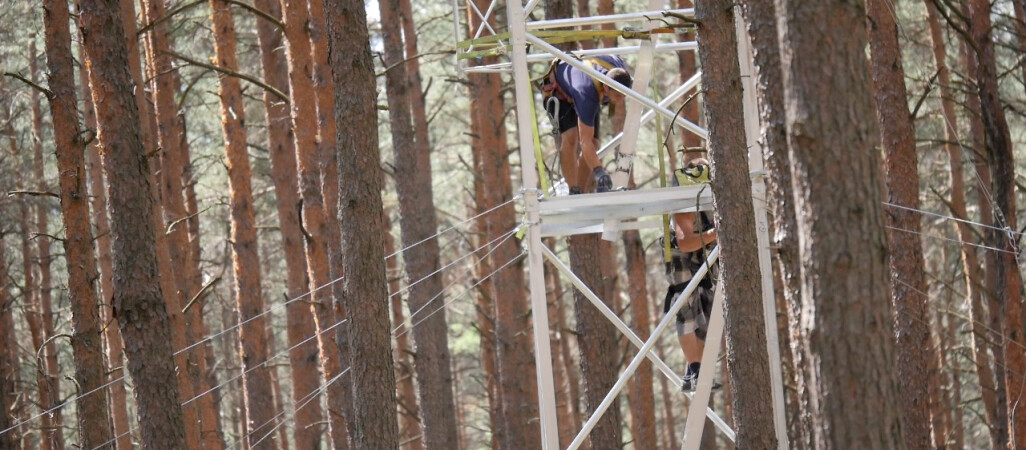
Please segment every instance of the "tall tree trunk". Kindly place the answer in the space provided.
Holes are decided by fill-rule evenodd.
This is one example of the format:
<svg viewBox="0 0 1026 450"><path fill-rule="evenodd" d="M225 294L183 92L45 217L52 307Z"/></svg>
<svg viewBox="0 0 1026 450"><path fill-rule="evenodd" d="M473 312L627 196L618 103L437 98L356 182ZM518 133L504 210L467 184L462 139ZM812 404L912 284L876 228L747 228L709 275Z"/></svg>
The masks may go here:
<svg viewBox="0 0 1026 450"><path fill-rule="evenodd" d="M752 43L756 76L755 84L759 100L759 112L762 125L761 140L767 177L768 199L770 203L773 223L772 248L776 249L773 255L780 281L780 290L785 302L787 332L781 334L785 341L790 341L790 351L784 353L790 361L795 385L794 396L801 402L800 396L808 397L809 393L804 387L806 382L803 376L805 363L799 342L790 338L800 335L801 319L800 278L798 232L794 206L786 130L780 52L777 28L776 6L770 1L745 1L743 11ZM796 448L805 448L809 442L802 438L811 436L807 415L797 413L799 405L795 404L790 409L794 412L789 428L789 443Z"/></svg>
<svg viewBox="0 0 1026 450"><path fill-rule="evenodd" d="M152 182L153 196L158 202L153 212L156 226L156 241L161 288L167 304L172 331L172 347L180 349L194 341L186 329L182 310L186 293L182 288L179 273L185 271L180 254L172 251L173 245L168 240L163 206L168 195L163 187L162 176L166 172L162 166L165 162L158 153L158 143L172 145L172 153L177 153L177 139L171 144L166 137L157 138L156 134L175 133L164 126L157 126L158 110L163 120L174 121L173 97L169 101L172 105L172 112L164 111L165 107L158 103L154 108L146 96L145 84L137 44L133 2L121 0L122 21L126 36L131 36L126 45L128 51L129 67L136 89L135 102L140 119L140 135L148 160ZM160 95L173 96L174 88L162 84L174 74L164 52L171 47L162 21L148 36L145 46L148 64L146 78L154 79L153 90L155 104L161 100ZM189 374L191 352L176 354L177 376L180 396L185 400L192 399L199 388ZM199 409L200 402L195 402L182 407L187 444L193 447L199 446L201 441ZM144 8L143 20L165 17L164 5L161 0L147 2ZM157 63L162 56L166 61ZM158 71L158 64L165 70Z"/></svg>
<svg viewBox="0 0 1026 450"><path fill-rule="evenodd" d="M651 318L649 312L649 303L653 302L649 297L646 278L647 268L642 240L637 230L623 232L623 239L626 256L631 322L631 327L642 341L649 340ZM645 361L637 370L628 387L628 397L630 401L631 420L631 432L637 448L657 448L652 367L650 361Z"/></svg>
<svg viewBox="0 0 1026 450"><path fill-rule="evenodd" d="M897 378L893 368L894 357L893 324L887 313L889 306L886 245L879 176L880 156L874 149L878 141L873 115L865 58L866 32L849 26L865 19L863 6L835 0L811 3L777 0L778 14L784 18L780 35L787 123L798 224L806 237L800 247L803 312L800 344L808 361L806 377L810 398L803 410L810 418L813 447L846 447L853 441L872 448L904 448L904 442L898 406ZM859 396L851 397L844 392L858 392ZM838 230L858 230L855 234Z"/></svg>
<svg viewBox="0 0 1026 450"><path fill-rule="evenodd" d="M398 267L397 255L386 257L385 263L390 295L391 317L392 317L391 328L395 337L395 346L393 350L393 359L396 369L397 398L400 438L408 450L422 450L424 446L420 421L416 406L416 392L414 383L413 352L410 342L403 309L402 297L399 293L401 273ZM382 216L385 242L384 249L387 256L396 254L394 239L390 231L392 227L391 221L387 211L383 211Z"/></svg>
<svg viewBox="0 0 1026 450"><path fill-rule="evenodd" d="M969 4L970 25L977 62L977 86L979 94L984 131L986 152L993 176L992 185L995 227L987 232L987 241L990 247L1001 249L1001 252L988 252L988 258L995 258L997 284L993 293L1000 301L1005 338L1003 350L1010 444L1015 448L1026 446L1026 403L1019 401L1025 389L1020 379L1026 370L1026 337L1022 328L1021 275L1016 257L1018 253L1018 242L1007 231L1015 232L1017 228L1015 200L1015 168L1011 139L999 93L994 44L991 40L990 2L984 0L972 0Z"/></svg>
<svg viewBox="0 0 1026 450"><path fill-rule="evenodd" d="M887 210L891 298L894 306L894 323L898 354L897 364L905 429L906 445L910 448L928 448L931 444L931 421L928 388L932 364L936 359L936 350L931 341L922 244L920 234L919 197L919 181L915 143L915 128L907 105L908 99L893 6L883 0L866 0L868 37L871 51L870 70L874 86L873 91L884 156L888 202L892 205Z"/></svg>
<svg viewBox="0 0 1026 450"><path fill-rule="evenodd" d="M302 205L301 216L304 232L308 272L310 280L311 299L314 305L324 375L327 380L332 380L342 372L340 358L344 358L345 347L337 345L325 331L342 318L336 316L333 310L324 306L332 301L331 291L323 289L331 282L327 249L328 233L332 232L325 217L324 198L322 194L318 152L317 104L316 94L312 85L312 72L314 65L308 25L310 18L306 0L289 0L283 2L283 9L291 102L291 115ZM331 397L340 391L329 388L329 413L331 434L334 441L348 440L340 427L344 423L345 413L330 405L345 403ZM344 378L337 383L345 386Z"/></svg>
<svg viewBox="0 0 1026 450"><path fill-rule="evenodd" d="M336 138L340 162L339 221L348 225L341 228L341 247L347 249L342 258L342 271L348 275L343 281L342 306L348 314L346 327L337 333L338 343L350 346L349 361L356 410L360 413L347 418L351 447L358 450L373 448L397 448L399 435L396 417L395 383L387 302L388 293L383 251L382 207L373 64L363 2L352 0L333 0L325 5L329 44L334 51L332 56L333 82L336 87L334 109L336 123L345 122L348 127L338 127Z"/></svg>
<svg viewBox="0 0 1026 450"><path fill-rule="evenodd" d="M337 132L334 111L334 86L332 78L323 0L309 0L310 21L308 27L313 59L313 84L317 105L317 133L316 137L320 188L324 210L324 230L323 239L328 260L328 275L332 282L330 295L313 305L322 323L330 319L332 323L346 319L346 310L335 311L332 306L341 304L342 286L336 281L343 277L341 258L342 250L339 232L338 205L339 180L338 169L338 154L335 138ZM349 444L345 422L346 415L354 415L350 376L343 373L339 382L330 384L327 389L329 418L331 422L330 430L338 448ZM348 358L348 347L340 346L330 338L326 343L330 355L340 354L339 358L332 358L325 361L331 368L330 373L341 372L341 367Z"/></svg>
<svg viewBox="0 0 1026 450"><path fill-rule="evenodd" d="M88 448L105 445L111 440L107 391L98 389L104 382L103 352L95 285L98 275L93 259L93 243L89 219L89 209L84 158L85 140L79 122L72 53L68 6L65 0L45 0L43 5L47 63L49 74L49 100L55 140L61 210L65 231L64 247L68 270L68 292L72 313L73 334L71 339L75 369L75 380L80 392L98 391L78 399L77 408L79 445Z"/></svg>
<svg viewBox="0 0 1026 450"><path fill-rule="evenodd" d="M268 360L266 317L261 314L264 308L260 282L261 276L251 183L251 171L247 150L245 122L240 80L220 73L218 79L223 135L230 191L229 205L231 224L231 242L236 301L240 323L244 323L239 329L244 372L243 383L245 390L246 419L251 429L274 427L275 413L269 367L253 367ZM214 42L218 65L232 71L237 71L235 30L229 2L222 0L210 0ZM274 448L274 439L262 439L258 448ZM244 440L255 446L260 436L248 435Z"/></svg>
<svg viewBox="0 0 1026 450"><path fill-rule="evenodd" d="M124 375L123 341L111 305L111 299L113 288L113 263L107 211L107 202L104 191L104 179L102 166L100 162L99 146L95 139L86 145L86 166L89 179L89 197L96 244L96 262L98 269L99 312L104 336L106 357L106 368L105 383ZM118 383L108 386L111 418L117 449L132 449L132 437L129 431L129 423L125 383ZM96 130L96 119L87 69L83 64L80 74L82 88L84 125L87 130ZM86 54L84 48L80 48L80 55Z"/></svg>
<svg viewBox="0 0 1026 450"><path fill-rule="evenodd" d="M454 448L458 445L450 357L448 346L445 308L436 306L444 304L442 281L439 272L439 248L436 236L437 222L433 199L429 142L415 141L411 112L409 78L405 64L401 30L393 27L383 27L384 65L391 68L385 73L395 171L399 175L395 177L407 284L410 288L408 298L414 337L416 360L414 367L417 378L419 410L424 432L424 443L427 448ZM382 22L395 24L400 7L399 0L382 0L379 4Z"/></svg>
<svg viewBox="0 0 1026 450"><path fill-rule="evenodd" d="M263 96L272 181L275 187L277 213L286 267L286 296L290 301L305 294L310 287L300 225L298 186L296 176L296 161L295 144L292 138L288 104L265 90ZM317 333L313 311L307 301L299 300L288 305L286 310L287 338L292 378L291 385L293 404L297 405L318 388L323 380L319 362L319 349L316 341L300 344ZM287 95L290 91L281 30L268 20L257 20L257 32L261 54L261 66L264 81ZM325 420L320 401L314 401L296 411L294 440L296 449L320 448L322 435L320 422ZM275 0L259 0L255 6L277 20L282 18L281 3Z"/></svg>
<svg viewBox="0 0 1026 450"><path fill-rule="evenodd" d="M499 448L540 448L540 429L534 421L538 414L535 364L532 352L529 315L522 264L518 262L493 274L493 315L495 322L495 345L503 423L499 430ZM505 113L500 92L500 78L492 74L467 74L470 85L470 116L474 138L471 142L472 151L481 151L481 160L477 170L479 176L489 184L477 202L479 212L499 208L486 215L483 232L487 242L496 242L489 247L491 265L494 270L511 263L520 253L519 241L497 239L511 230L517 223L513 204L507 201L513 198L504 122ZM471 14L469 25L471 29L477 29L481 19ZM474 0L483 11L488 2ZM489 64L487 57L481 64Z"/></svg>
<svg viewBox="0 0 1026 450"><path fill-rule="evenodd" d="M982 398L985 416L990 424L1000 423L996 398L994 374L985 342L987 338L986 324L981 291L977 285L983 278L977 251L973 244L976 240L972 230L966 222L954 221L961 242L960 253L966 292L965 299L969 316L970 336L970 347ZM947 54L938 12L932 0L924 0L926 6L934 59L938 74L937 81L940 91L945 142L944 146L948 155L950 192L949 207L955 216L967 220L965 188L963 177L963 153L958 143L958 122L955 110L955 99L951 83L951 76L946 62ZM992 448L998 448L1003 440L997 433L998 427L988 427Z"/></svg>
<svg viewBox="0 0 1026 450"><path fill-rule="evenodd" d="M17 373L20 366L18 355L14 350L16 341L13 316L14 298L10 293L7 282L0 282L0 336L7 344L0 352L0 432L0 448L9 449L16 449L21 448L17 427L11 428L14 424L20 421L14 410L14 405L17 401L16 386ZM6 246L0 233L0 280L8 280L8 262L5 256Z"/></svg>
<svg viewBox="0 0 1026 450"><path fill-rule="evenodd" d="M128 68L124 32L119 22L117 1L113 0L83 0L80 4L80 25L86 49L90 83L97 116L98 134L107 181L106 191L111 222L114 276L113 305L125 342L139 415L141 444L149 448L184 448L185 436L173 361L168 316L159 281L154 225L151 221L154 211L142 142L139 136L139 116L132 96L133 88Z"/></svg>
<svg viewBox="0 0 1026 450"><path fill-rule="evenodd" d="M721 280L717 288L724 290L724 311L727 364L729 368L733 417L737 432L737 446L741 448L776 448L777 440L774 432L772 398L769 383L763 382L770 376L768 353L762 343L766 342L766 327L759 278L751 275L759 272L753 204L750 200L752 187L748 172L740 69L738 63L738 45L734 20L734 9L730 0L703 0L696 4L696 17L698 21L699 53L703 69L702 81L705 104L705 119L709 129L709 146L712 163L712 185L717 231L717 245L722 249Z"/></svg>
<svg viewBox="0 0 1026 450"><path fill-rule="evenodd" d="M577 327L576 334L580 357L580 369L583 375L583 384L586 409L586 416L590 417L614 384L618 376L619 358L616 340L618 333L613 326L580 291L574 290L574 305ZM595 263L600 260L600 235L594 234L572 236L568 238L571 268L587 286L596 291L605 281ZM618 405L614 402L595 426L589 437L591 449L618 449L622 446L621 424L622 420ZM601 298L609 307L610 298Z"/></svg>
<svg viewBox="0 0 1026 450"><path fill-rule="evenodd" d="M1005 337L1003 332L1002 307L998 294L997 258L994 252L986 252L983 259L984 271L982 294L986 303L987 319L986 325L987 335L984 341L990 350L992 361L991 368L994 372L994 388L996 404L996 420L989 424L993 439L1002 447L1007 444L1009 431L1008 420L1007 396L1004 376L1005 358L1003 351ZM961 48L961 61L966 75L967 89L964 99L969 125L971 145L977 191L982 193L991 190L991 171L985 153L985 133L981 110L981 101L976 88L978 84L978 64L973 45L968 37L963 37ZM977 204L980 223L989 224L994 222L994 206L989 195L977 195ZM964 16L969 15L967 2L962 2L961 10Z"/></svg>
<svg viewBox="0 0 1026 450"><path fill-rule="evenodd" d="M41 350L45 370L42 373L46 381L46 392L41 392L40 401L47 408L55 407L60 401L59 367L54 336L55 332L52 307L51 236L49 229L49 199L41 196L35 206L36 222L36 254L39 273L39 286L36 299L40 307L39 311L43 334L43 341L45 348ZM37 192L49 192L44 173L44 166L42 120L39 93L33 88L30 95L31 120L33 149L33 171ZM45 431L50 434L56 448L64 448L62 409L56 409L52 414L52 428ZM30 60L30 75L33 82L37 81L36 49L33 41L29 46Z"/></svg>

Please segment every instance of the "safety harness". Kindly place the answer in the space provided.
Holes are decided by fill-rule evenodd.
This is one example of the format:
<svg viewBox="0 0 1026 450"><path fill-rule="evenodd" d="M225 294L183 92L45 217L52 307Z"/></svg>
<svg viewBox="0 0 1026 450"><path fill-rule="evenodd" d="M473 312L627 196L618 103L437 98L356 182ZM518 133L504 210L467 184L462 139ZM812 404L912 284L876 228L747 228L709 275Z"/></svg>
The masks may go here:
<svg viewBox="0 0 1026 450"><path fill-rule="evenodd" d="M556 79L556 68L561 61L558 57L552 60L546 73L541 79L540 89L543 95L543 99L547 101L550 97L554 97L558 99L572 104L573 100L572 96L568 95ZM613 64L600 58L587 58L584 62L603 68L607 71L612 70ZM593 86L601 102L600 87L601 81L594 77L591 77Z"/></svg>

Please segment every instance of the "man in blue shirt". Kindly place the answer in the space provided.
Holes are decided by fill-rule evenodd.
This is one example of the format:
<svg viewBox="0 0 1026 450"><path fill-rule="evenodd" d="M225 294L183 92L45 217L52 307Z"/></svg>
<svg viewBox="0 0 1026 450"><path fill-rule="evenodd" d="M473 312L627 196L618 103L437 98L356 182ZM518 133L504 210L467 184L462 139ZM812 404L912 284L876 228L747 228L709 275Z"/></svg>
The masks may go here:
<svg viewBox="0 0 1026 450"><path fill-rule="evenodd" d="M583 71L561 60L551 69L544 87L546 111L556 124L561 137L560 152L561 169L572 194L579 193L588 186L590 173L596 184L596 192L608 192L612 186L611 178L603 168L597 155L599 128L599 113L602 105L612 102L622 108L624 96ZM632 85L632 79L622 59L614 55L599 55L583 61L629 89Z"/></svg>

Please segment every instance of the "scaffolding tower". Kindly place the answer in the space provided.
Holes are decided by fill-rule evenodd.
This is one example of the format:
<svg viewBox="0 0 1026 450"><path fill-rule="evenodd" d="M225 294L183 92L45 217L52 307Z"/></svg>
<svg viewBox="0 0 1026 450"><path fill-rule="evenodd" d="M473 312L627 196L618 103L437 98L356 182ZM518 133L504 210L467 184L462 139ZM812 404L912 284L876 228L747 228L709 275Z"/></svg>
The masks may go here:
<svg viewBox="0 0 1026 450"><path fill-rule="evenodd" d="M648 0L648 11L554 20L528 20L539 0L506 0L507 31L500 33L488 23L502 0L493 0L484 12L471 0L467 4L467 14L475 14L482 24L464 38L459 0L452 0L457 48L456 64L459 71L512 73L518 122L531 308L535 311L548 310L542 263L546 257L639 351L567 448L577 450L641 363L647 359L677 386L682 378L651 351L663 331L672 325L676 313L720 254L716 247L706 262L644 342L542 242L542 237L601 232L604 239L612 240L620 230L661 227L663 214L712 209L711 193L700 185L636 190L616 190L627 186L639 130L657 115L706 140L707 130L677 115L667 107L700 83L700 72L660 100L646 94L651 79L655 52L697 50L696 42L658 42L657 37L678 35L649 33L664 24L663 17L694 18L694 8L666 10L663 0ZM600 148L599 155L616 146L616 167L612 174L614 192L569 196L551 196L538 172L542 168L529 63L559 58L627 96L624 131ZM757 139L760 132L750 41L744 26L735 23L743 90L745 130L749 156L765 323L773 406L774 426L780 449L787 449L787 441L782 378L770 260L762 149ZM532 318L536 362L541 439L544 449L559 449L555 393L547 314L533 314ZM573 27L627 22L641 27L628 29L632 38L641 37L639 45L578 51L570 55L546 41L574 35ZM690 411L706 411L687 415L682 449L698 450L706 417L727 438L735 442L735 433L708 405L715 370L700 371L697 391L689 395ZM636 54L633 89L622 86L580 59L594 54ZM717 288L701 366L716 367L723 330L723 290ZM470 56L488 53L508 56L509 62L469 67L463 63ZM542 52L527 54L528 45Z"/></svg>

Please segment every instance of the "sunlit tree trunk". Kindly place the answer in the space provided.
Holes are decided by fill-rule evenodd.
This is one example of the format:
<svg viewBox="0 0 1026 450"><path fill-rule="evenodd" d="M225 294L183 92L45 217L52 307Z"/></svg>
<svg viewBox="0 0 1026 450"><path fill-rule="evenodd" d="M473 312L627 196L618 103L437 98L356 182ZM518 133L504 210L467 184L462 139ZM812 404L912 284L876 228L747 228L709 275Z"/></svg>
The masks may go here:
<svg viewBox="0 0 1026 450"><path fill-rule="evenodd" d="M803 318L800 344L808 361L806 378L810 396L802 411L810 417L813 447L843 448L854 442L873 448L904 448L894 357L893 324L889 315L887 253L881 195L880 156L874 149L878 142L864 50L867 43L865 28L850 26L865 19L863 6L835 0L811 3L788 0L778 0L778 14L784 18L780 36L788 135L798 224L805 237L800 244L803 311L809 314ZM848 396L854 390L860 395Z"/></svg>
<svg viewBox="0 0 1026 450"><path fill-rule="evenodd" d="M113 302L125 342L129 369L135 384L134 390L140 419L141 445L151 448L183 448L186 444L172 352L168 314L160 286L154 225L154 208L143 145L139 135L139 118L133 97L133 88L128 66L125 36L119 21L117 1L112 0L83 0L79 6L79 22L85 45L93 102L96 107L98 134L107 181L106 191L111 222L114 276Z"/></svg>
<svg viewBox="0 0 1026 450"><path fill-rule="evenodd" d="M415 141L411 109L409 77L404 61L404 48L400 29L393 27L383 27L384 63L389 69L385 74L388 98L391 137L396 175L395 182L399 205L399 213L407 284L410 288L408 298L415 347L416 361L414 368L417 378L419 411L424 433L424 445L428 448L454 448L458 445L457 438L453 384L448 347L445 302L439 266L439 248L436 236L437 222L433 198L429 141ZM398 22L399 0L382 0L379 5L382 20L385 24Z"/></svg>
<svg viewBox="0 0 1026 450"><path fill-rule="evenodd" d="M111 439L107 391L97 389L104 383L104 366L99 314L95 287L98 272L93 259L93 241L89 223L89 210L84 155L86 142L79 123L68 7L65 0L45 0L43 4L47 65L49 73L49 98L56 150L60 203L65 232L63 243L68 271L68 292L72 313L73 334L71 339L75 369L75 380L79 390L86 392L99 390L89 396L81 397L77 403L79 445L86 448L106 445Z"/></svg>
<svg viewBox="0 0 1026 450"><path fill-rule="evenodd" d="M275 410L272 397L273 393L268 366L254 367L268 359L266 320L260 282L261 276L251 183L250 163L247 151L245 122L240 79L220 73L218 78L222 131L224 142L229 185L229 205L231 224L231 243L236 301L240 322L247 322L239 328L243 367L247 373L243 377L247 423L255 432L243 439L253 446L260 440L259 448L273 448L276 444L273 438L263 436L275 427ZM214 42L218 65L231 71L237 71L235 29L229 3L223 0L210 0Z"/></svg>
<svg viewBox="0 0 1026 450"><path fill-rule="evenodd" d="M977 63L977 85L983 121L986 153L993 177L991 190L995 207L993 226L999 228L987 230L988 246L1002 250L988 252L988 258L994 258L997 278L994 294L1000 301L1004 335L1004 374L1007 399L1010 444L1015 448L1026 446L1026 402L1020 401L1025 389L1020 379L1026 371L1026 339L1022 325L1021 285L1022 279L1017 260L1018 248L1017 240L1007 235L1007 230L1016 231L1015 168L1011 138L999 92L994 43L991 39L990 2L983 0L971 0L969 4L970 26Z"/></svg>
<svg viewBox="0 0 1026 450"><path fill-rule="evenodd" d="M891 298L894 306L894 322L898 354L897 362L906 444L909 448L928 448L931 444L931 426L929 384L936 352L931 340L922 244L920 235L919 198L919 181L915 143L915 128L907 105L908 97L898 41L898 32L892 5L882 0L866 0L868 33L871 52L870 69L874 87L873 91L885 165L885 177L889 207L887 212Z"/></svg>
<svg viewBox="0 0 1026 450"><path fill-rule="evenodd" d="M335 281L343 277L341 258L342 250L339 232L338 205L339 180L338 171L338 154L335 138L337 132L334 111L334 86L332 78L323 0L309 0L310 21L308 27L313 59L313 84L317 105L317 160L324 214L324 232L323 239L328 260L328 276L333 282L329 291L331 296L313 305L322 323L332 318L332 323L346 319L345 309L333 310L333 305L340 305L342 290L341 284ZM327 386L328 409L333 441L339 449L349 444L344 417L353 414L353 399L350 390L350 375L342 374L340 380ZM348 358L348 347L338 345L330 340L328 348L332 354L341 352L337 362L328 359L327 364L337 372Z"/></svg>
<svg viewBox="0 0 1026 450"><path fill-rule="evenodd" d="M123 341L111 305L111 299L113 287L113 270L106 197L104 191L104 177L100 159L98 142L94 139L86 145L86 168L89 180L89 198L96 243L96 263L98 270L99 313L104 337L106 358L106 370L105 383L124 375ZM116 447L120 449L127 449L132 447L126 398L125 383L113 383L108 388L110 403L110 410ZM80 73L83 100L83 111L84 125L87 130L96 130L96 120L86 67L82 66ZM85 54L84 48L80 48L80 54Z"/></svg>
<svg viewBox="0 0 1026 450"><path fill-rule="evenodd" d="M182 312L185 302L184 278L180 275L187 272L184 255L176 242L166 232L168 211L162 206L169 204L169 195L164 183L167 170L180 170L164 166L171 164L157 153L158 146L168 154L177 154L179 140L173 137L176 131L171 126L177 113L174 101L173 70L166 52L170 47L165 24L161 23L147 34L146 47L148 78L152 78L152 105L146 95L145 83L138 50L137 39L129 39L126 45L129 61L129 69L136 87L135 100L140 119L140 137L146 151L153 181L154 197L158 202L154 211L155 217L158 260L163 294L167 303L172 329L172 347L179 350L195 340L185 325L185 318ZM194 351L175 355L180 395L184 401L192 398L199 388L192 377L190 368L195 361L192 357ZM187 442L191 446L199 446L201 441L199 402L192 402L182 408ZM127 36L135 37L134 5L130 2L121 0L122 22ZM163 18L165 14L163 0L150 0L144 5L145 11L144 18Z"/></svg>
<svg viewBox="0 0 1026 450"><path fill-rule="evenodd" d="M36 298L38 305L45 349L36 349L43 357L42 361L45 369L42 373L46 380L46 389L40 392L40 403L48 409L57 405L61 396L60 390L58 360L56 349L52 305L52 282L50 245L52 237L49 227L49 197L37 197L35 208L36 220L35 238L39 283ZM33 174L37 192L48 192L48 187L44 176L43 131L42 114L38 90L31 89L30 100L33 158ZM57 409L51 414L52 428L42 431L50 434L57 449L65 447L62 429L62 409ZM36 83L38 76L36 49L33 40L29 46L31 79Z"/></svg>
<svg viewBox="0 0 1026 450"><path fill-rule="evenodd" d="M311 19L305 0L289 0L283 2L283 10L291 103L291 117L298 172L299 191L302 204L301 216L304 233L308 273L310 278L311 301L315 312L324 376L330 381L342 372L342 367L340 351L345 351L347 347L337 345L326 330L336 325L339 320L334 311L326 306L332 301L328 255L328 233L332 232L325 217L324 197L322 193L318 150L317 96L312 86L314 63L308 24ZM333 442L348 440L342 432L346 417L344 411L332 406L345 403L337 399L332 400L332 396L341 393L336 389L328 389L330 429ZM348 376L336 382L344 387Z"/></svg>
<svg viewBox="0 0 1026 450"><path fill-rule="evenodd" d="M499 208L485 216L483 233L487 242L493 242L487 249L492 267L493 297L492 314L495 321L494 342L497 360L497 373L502 406L502 424L499 430L499 449L536 448L541 447L539 425L532 419L538 415L534 358L531 349L529 312L521 261L516 261L520 253L519 241L498 239L513 229L517 222L513 204L508 202L513 197L504 122L505 113L500 92L501 79L493 74L468 74L470 90L470 104L471 126L475 133L471 142L472 149L479 147L481 158L477 173L487 184L482 197L477 199L478 212ZM481 19L471 12L469 23L471 29L477 29ZM487 2L474 0L479 8L487 8ZM482 63L487 64L487 57Z"/></svg>
<svg viewBox="0 0 1026 450"><path fill-rule="evenodd" d="M960 251L963 276L965 280L965 299L969 316L970 333L969 338L971 352L979 384L985 417L990 424L999 423L994 374L985 342L987 338L986 324L981 290L978 285L984 278L976 249L973 245L977 240L968 224L957 220L955 226L961 242ZM959 145L958 120L955 110L956 105L950 72L947 63L947 52L938 12L932 0L925 0L934 59L937 70L937 82L940 92L945 141L944 146L948 156L950 195L948 203L952 213L957 217L968 220L965 196L965 184L963 178L963 151ZM998 428L988 427L992 447L997 448L1001 439L996 432Z"/></svg>
<svg viewBox="0 0 1026 450"><path fill-rule="evenodd" d="M377 133L374 72L363 1L333 0L325 4L329 44L332 49L332 80L336 89L334 107L336 123L344 122L349 126L337 128L336 143L339 153L339 221L347 225L341 228L341 246L346 249L342 258L343 281L342 306L348 313L346 326L336 334L341 345L350 345L349 362L356 414L347 418L351 447L358 450L372 448L397 448L399 436L396 415L395 383L387 302L388 292L383 250L383 234L380 164Z"/></svg>
<svg viewBox="0 0 1026 450"><path fill-rule="evenodd" d="M296 176L296 156L287 101L265 90L263 97L272 180L274 184L278 220L286 268L286 296L289 300L296 299L305 294L310 287L300 225L299 200ZM301 343L316 334L316 327L313 312L308 301L301 299L286 306L287 339L292 377L291 390L294 405L299 405L304 399L318 388L323 380L319 362L319 349L316 341ZM257 19L257 35L259 40L262 72L264 81L287 95L289 91L287 67L284 52L282 31L269 21ZM312 401L303 408L296 410L294 439L296 449L319 448L323 434L321 423L324 419L320 401ZM259 0L254 5L275 19L281 20L281 3L275 0Z"/></svg>

